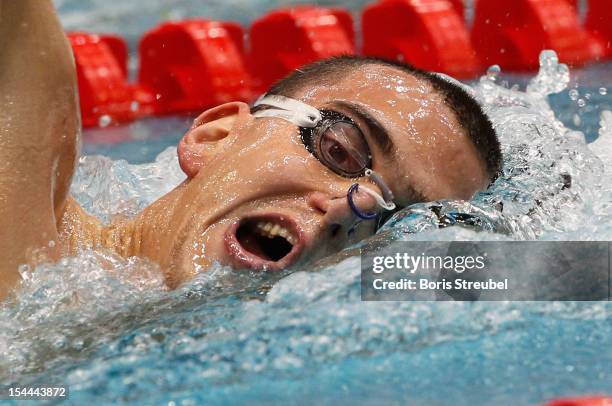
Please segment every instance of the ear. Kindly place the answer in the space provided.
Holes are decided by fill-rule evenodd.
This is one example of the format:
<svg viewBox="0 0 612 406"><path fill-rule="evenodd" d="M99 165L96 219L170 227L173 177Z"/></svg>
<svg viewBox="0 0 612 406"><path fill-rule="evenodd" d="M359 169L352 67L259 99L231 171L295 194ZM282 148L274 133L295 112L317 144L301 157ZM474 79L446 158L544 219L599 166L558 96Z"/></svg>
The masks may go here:
<svg viewBox="0 0 612 406"><path fill-rule="evenodd" d="M184 136L181 140L177 148L179 161L181 168L190 179L196 176L205 165L222 149L230 135L231 131L239 117L244 114L250 114L250 110L247 104L239 102L227 103L206 111L196 118L192 127Z"/></svg>

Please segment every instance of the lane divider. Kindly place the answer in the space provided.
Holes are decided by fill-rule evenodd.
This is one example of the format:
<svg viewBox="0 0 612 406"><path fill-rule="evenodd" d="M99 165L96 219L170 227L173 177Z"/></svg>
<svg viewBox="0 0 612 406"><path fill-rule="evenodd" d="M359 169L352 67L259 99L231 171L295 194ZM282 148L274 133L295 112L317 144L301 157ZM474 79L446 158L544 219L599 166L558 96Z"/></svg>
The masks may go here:
<svg viewBox="0 0 612 406"><path fill-rule="evenodd" d="M249 36L250 46L249 62L254 76L257 80L256 88L261 91L265 90L276 81L299 67L324 58L345 54L355 54L355 38L352 18L349 12L339 9L334 9L306 6L275 10L254 21L251 27Z"/></svg>
<svg viewBox="0 0 612 406"><path fill-rule="evenodd" d="M128 122L144 116L197 112L230 100L252 101L264 90L288 73L308 63L331 56L357 53L353 19L347 10L312 6L275 9L253 22L248 32L248 44L245 39L246 31L237 23L199 19L165 22L145 33L139 44L139 69L136 83L128 83L127 66L128 51L125 40L115 35L68 33L75 56L84 127L106 126ZM515 0L511 1L476 0L474 24L470 32L464 21L464 0L379 0L363 8L362 16L362 54L402 60L424 69L439 71L464 79L475 77L491 64L500 64L504 70L524 70L537 68L539 51L545 48L555 49L563 62L575 66L612 56L612 11L607 0L590 0L585 27L580 26L575 0Z"/></svg>
<svg viewBox="0 0 612 406"><path fill-rule="evenodd" d="M134 108L135 88L127 84L127 46L124 40L117 36L80 33L71 33L67 36L74 52L79 92L82 121L84 127L106 126L112 123L121 123L131 121L142 115L138 108Z"/></svg>
<svg viewBox="0 0 612 406"><path fill-rule="evenodd" d="M605 52L604 45L591 34L579 25L576 9L566 0L532 0L496 1L478 0L475 6L475 19L472 31L472 41L484 65L499 64L503 69L514 70L530 70L538 68L538 55L542 49L554 49L562 61L572 66L579 66L601 58Z"/></svg>
<svg viewBox="0 0 612 406"><path fill-rule="evenodd" d="M606 55L608 58L612 58L612 9L610 0L590 0L587 14L585 24L586 29L590 31L604 46Z"/></svg>
<svg viewBox="0 0 612 406"><path fill-rule="evenodd" d="M452 4L445 0L382 0L366 7L362 15L363 51L365 55L382 57L406 61L420 68L442 72L461 79L473 77L482 69L470 40L469 34L463 19Z"/></svg>
<svg viewBox="0 0 612 406"><path fill-rule="evenodd" d="M212 106L235 100L249 100L254 97L252 89L252 78L247 69L244 57L244 31L238 24L197 19L164 23L145 34L139 45L140 65L138 75L138 85L151 96L154 114L168 114L199 111L204 106Z"/></svg>

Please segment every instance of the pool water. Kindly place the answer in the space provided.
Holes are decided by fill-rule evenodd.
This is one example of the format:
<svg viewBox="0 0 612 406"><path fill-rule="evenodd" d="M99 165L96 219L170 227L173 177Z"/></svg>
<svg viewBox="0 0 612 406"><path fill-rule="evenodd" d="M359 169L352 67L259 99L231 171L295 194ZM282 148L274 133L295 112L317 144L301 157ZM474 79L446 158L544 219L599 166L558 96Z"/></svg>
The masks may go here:
<svg viewBox="0 0 612 406"><path fill-rule="evenodd" d="M277 275L251 274L217 266L175 291L165 290L157 266L139 258L123 259L104 251L87 251L54 264L41 265L28 275L17 298L0 306L0 383L69 385L69 404L195 405L210 404L267 404L534 405L555 397L594 393L612 393L612 330L610 302L361 302L358 245L317 263ZM491 117L501 138L505 156L504 173L488 192L477 195L472 202L438 202L442 210L479 217L479 230L460 227L437 229L430 220L428 204L415 205L395 215L377 235L359 245L370 247L398 240L612 240L612 103L606 87L612 80L612 64L600 64L569 72L550 54L544 54L540 75L488 75L470 84ZM183 180L173 148L190 123L190 117L150 118L124 127L89 130L84 134L84 152L71 191L86 210L107 222L117 215L131 216ZM572 188L562 190L562 174L572 176ZM78 9L78 2L56 1L64 7ZM89 16L87 10L63 16ZM501 202L505 208L502 214L493 208ZM152 10L163 3L151 1Z"/></svg>

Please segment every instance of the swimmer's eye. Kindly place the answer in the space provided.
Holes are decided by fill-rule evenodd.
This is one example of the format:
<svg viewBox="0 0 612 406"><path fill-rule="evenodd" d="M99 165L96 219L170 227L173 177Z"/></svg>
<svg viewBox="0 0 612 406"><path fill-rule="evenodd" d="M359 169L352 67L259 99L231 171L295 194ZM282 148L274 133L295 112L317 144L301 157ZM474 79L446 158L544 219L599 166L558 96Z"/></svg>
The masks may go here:
<svg viewBox="0 0 612 406"><path fill-rule="evenodd" d="M336 112L322 111L324 119L321 124L315 128L302 135L304 141L310 151L327 167L342 176L353 178L363 176L366 168L370 167L371 155L369 147L362 132L357 125L348 118Z"/></svg>

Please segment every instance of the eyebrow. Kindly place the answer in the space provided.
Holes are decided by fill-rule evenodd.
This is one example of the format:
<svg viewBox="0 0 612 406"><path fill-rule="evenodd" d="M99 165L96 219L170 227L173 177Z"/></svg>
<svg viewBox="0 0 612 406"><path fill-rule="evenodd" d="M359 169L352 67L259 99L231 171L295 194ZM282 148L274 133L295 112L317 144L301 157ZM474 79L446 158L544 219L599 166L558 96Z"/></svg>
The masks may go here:
<svg viewBox="0 0 612 406"><path fill-rule="evenodd" d="M384 154L394 156L396 151L395 145L385 127L365 108L359 105L350 102L342 101L335 101L331 104L347 110L355 115L367 125L370 134L373 140Z"/></svg>

